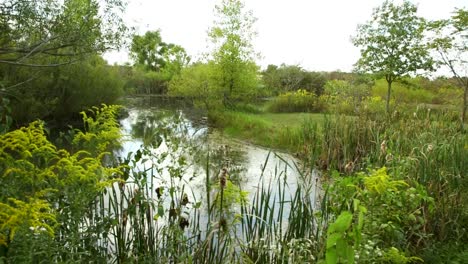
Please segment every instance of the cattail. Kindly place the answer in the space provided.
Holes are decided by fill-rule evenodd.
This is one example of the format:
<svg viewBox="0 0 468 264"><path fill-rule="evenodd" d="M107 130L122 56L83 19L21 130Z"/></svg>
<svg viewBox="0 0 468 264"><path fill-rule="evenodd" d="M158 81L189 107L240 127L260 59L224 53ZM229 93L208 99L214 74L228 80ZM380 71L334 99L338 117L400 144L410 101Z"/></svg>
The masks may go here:
<svg viewBox="0 0 468 264"><path fill-rule="evenodd" d="M348 172L348 174L352 172L354 168L354 163L351 161L346 164L344 169L347 174Z"/></svg>
<svg viewBox="0 0 468 264"><path fill-rule="evenodd" d="M431 144L430 143L427 147L427 152L432 152L433 150L433 145Z"/></svg>
<svg viewBox="0 0 468 264"><path fill-rule="evenodd" d="M387 150L387 147L386 140L383 140L380 146L381 152L383 154L385 154Z"/></svg>
<svg viewBox="0 0 468 264"><path fill-rule="evenodd" d="M219 180L221 189L224 189L226 187L227 177L227 169L225 168L224 167L221 171L221 173L219 177Z"/></svg>
<svg viewBox="0 0 468 264"><path fill-rule="evenodd" d="M122 220L123 225L124 227L127 223L128 215L127 210L124 210Z"/></svg>
<svg viewBox="0 0 468 264"><path fill-rule="evenodd" d="M188 204L190 202L187 194L185 193L184 192L183 197L181 203L182 206L184 206Z"/></svg>
<svg viewBox="0 0 468 264"><path fill-rule="evenodd" d="M385 158L387 162L389 162L393 161L393 156L390 152L389 154L387 154Z"/></svg>

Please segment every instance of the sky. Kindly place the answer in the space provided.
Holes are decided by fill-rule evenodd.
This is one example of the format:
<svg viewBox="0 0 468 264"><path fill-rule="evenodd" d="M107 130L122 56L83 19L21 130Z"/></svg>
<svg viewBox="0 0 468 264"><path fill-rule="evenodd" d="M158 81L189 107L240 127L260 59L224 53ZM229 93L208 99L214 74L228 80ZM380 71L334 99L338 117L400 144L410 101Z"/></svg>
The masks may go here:
<svg viewBox="0 0 468 264"><path fill-rule="evenodd" d="M356 34L357 24L362 24L370 19L373 9L381 4L384 0L244 0L246 10L251 10L256 18L255 28L257 35L253 42L254 48L261 56L257 63L263 68L270 64L279 65L283 63L290 65L298 65L307 70L314 71L333 71L337 70L349 72L360 56L358 48L353 46L351 42L351 36ZM201 54L207 52L207 31L213 24L214 18L214 7L222 0L129 0L124 19L129 27L135 27L135 33L141 35L150 30L160 30L163 41L181 45L194 60L200 59ZM413 0L418 7L419 15L428 19L440 19L450 17L455 8L467 8L468 0ZM104 56L108 62L121 64L130 61L127 50L109 52ZM395 0L394 2L400 3L403 1Z"/></svg>

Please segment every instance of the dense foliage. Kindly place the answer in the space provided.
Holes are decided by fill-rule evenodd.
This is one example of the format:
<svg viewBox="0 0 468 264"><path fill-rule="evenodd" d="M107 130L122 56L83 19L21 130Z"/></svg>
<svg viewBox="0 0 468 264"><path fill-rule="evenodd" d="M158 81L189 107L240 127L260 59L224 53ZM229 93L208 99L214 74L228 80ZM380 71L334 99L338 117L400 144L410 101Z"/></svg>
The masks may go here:
<svg viewBox="0 0 468 264"><path fill-rule="evenodd" d="M94 232L100 232L105 224L104 219L89 219L90 207L96 208L96 198L104 189L115 181L115 177L121 173L119 169L108 167L106 163L113 145L117 144L120 137L119 128L115 120L117 107L113 106L104 106L100 109L96 109L89 114L83 113L87 131L73 131L72 151L58 148L47 139L43 123L36 121L25 127L0 135L1 148L0 161L1 186L9 186L0 190L0 242L1 246L0 257L4 262L29 263L45 259L49 261L69 261L84 253L83 259L93 259L92 253L99 244L99 239ZM26 249L37 253L33 254L24 254Z"/></svg>
<svg viewBox="0 0 468 264"><path fill-rule="evenodd" d="M182 47L163 41L159 31L149 31L141 36L134 34L130 48L135 65L109 66L101 57L102 52L120 45L126 32L120 17L125 5L121 0L98 0L36 1L8 0L0 3L0 263L291 263L462 263L467 260L468 186L468 138L464 129L467 101L466 52L467 11L459 8L450 19L428 22L416 16L417 7L406 0L400 6L388 1L374 11L371 21L359 27L352 43L362 48L356 73L330 72L310 72L297 65L271 65L259 73L253 43L255 19L240 0L223 0L214 8L217 18L208 33L213 48L203 61L189 64L190 58ZM151 109L136 116L131 128L133 140L142 144L124 157L118 150L122 141L117 117L120 107L97 104L115 102L124 94L166 94L189 99L206 110L208 132L213 129L270 148L289 152L297 158L299 164L288 164L282 155L270 153L258 171L258 185L249 193L242 189L242 179L254 175L238 165L244 161L226 145L213 147L195 123L187 124L179 110L173 115ZM439 65L447 66L454 77L429 79L412 75ZM273 157L286 163L270 175L264 170ZM81 110L82 129L72 129L73 120ZM299 172L298 179L288 179L291 169ZM56 125L71 129L54 132ZM456 108L462 104L461 116ZM199 121L205 125L205 116Z"/></svg>
<svg viewBox="0 0 468 264"><path fill-rule="evenodd" d="M358 27L358 34L353 39L353 44L361 48L361 57L356 65L359 70L365 72L371 72L385 78L388 84L386 112L390 112L390 99L392 83L397 79L411 73L415 73L419 70L432 70L434 63L429 51L429 45L423 41L426 25L425 20L416 15L417 7L409 2L405 0L402 5L396 5L389 1L385 1L382 6L375 9L371 21Z"/></svg>
<svg viewBox="0 0 468 264"><path fill-rule="evenodd" d="M255 20L251 11L245 11L243 1L233 0L223 0L220 5L216 5L215 11L217 18L209 32L209 37L213 45L211 54L209 54L207 63L203 66L199 63L192 66L170 85L172 94L193 97L195 93L199 97L206 97L213 101L212 105L220 105L215 101L221 101L223 107L232 107L236 101L244 101L252 98L258 95L259 85L259 81L257 76L258 68L255 62L256 55L253 48L252 39L255 34L253 27ZM197 78L195 80L189 79L195 74L199 76L203 76L204 80ZM192 83L193 89L185 84ZM202 105L206 107L209 105L205 101ZM198 94L202 89L204 93Z"/></svg>
<svg viewBox="0 0 468 264"><path fill-rule="evenodd" d="M78 119L74 117L79 112L90 107L104 103L112 103L123 94L123 90L124 84L115 68L108 66L104 60L98 56L94 56L73 64L61 66L60 68L49 68L44 70L32 80L17 87L9 92L11 113L14 118L16 125L24 124L38 118L49 121L51 123L61 123L68 122L72 119ZM10 80L26 78L31 73L29 69L25 68L20 68L15 70L15 75L9 75ZM0 72L7 73L8 69L0 67Z"/></svg>

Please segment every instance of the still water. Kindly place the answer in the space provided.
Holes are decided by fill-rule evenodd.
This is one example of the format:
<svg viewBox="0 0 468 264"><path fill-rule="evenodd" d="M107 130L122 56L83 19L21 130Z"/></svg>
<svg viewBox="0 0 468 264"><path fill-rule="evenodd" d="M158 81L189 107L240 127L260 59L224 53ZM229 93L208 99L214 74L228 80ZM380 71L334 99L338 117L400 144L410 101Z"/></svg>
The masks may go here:
<svg viewBox="0 0 468 264"><path fill-rule="evenodd" d="M205 201L207 194L207 185L217 183L224 168L227 172L228 179L251 198L260 185L277 184L280 180L288 186L286 192L292 194L297 188L298 184L310 190L313 197L317 187L317 178L316 174L302 168L299 162L289 154L276 152L270 149L253 145L243 141L227 137L214 128L210 127L205 113L182 102L155 97L129 98L125 104L128 115L120 120L122 132L124 136L123 147L119 153L120 157L130 157L140 150L145 149L143 156L136 164L137 170L144 171L150 176L150 186L148 190L150 196L157 196L161 186L175 186L181 194L179 198L183 200L182 195L188 195L190 200ZM272 197L278 195L273 190Z"/></svg>

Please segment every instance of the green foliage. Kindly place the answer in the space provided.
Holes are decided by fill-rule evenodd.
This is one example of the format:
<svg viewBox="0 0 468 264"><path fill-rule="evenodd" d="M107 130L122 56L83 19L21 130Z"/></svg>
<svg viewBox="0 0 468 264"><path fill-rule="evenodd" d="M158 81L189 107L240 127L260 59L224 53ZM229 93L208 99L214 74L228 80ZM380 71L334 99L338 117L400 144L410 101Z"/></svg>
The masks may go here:
<svg viewBox="0 0 468 264"><path fill-rule="evenodd" d="M157 31L148 31L142 36L137 35L133 36L132 42L130 50L132 58L135 60L135 64L144 66L147 70L157 72L164 72L169 75L171 80L173 75L178 74L182 68L188 64L190 60L190 58L181 46L170 43L163 42L159 30Z"/></svg>
<svg viewBox="0 0 468 264"><path fill-rule="evenodd" d="M382 194L389 191L397 191L399 187L404 187L409 185L401 180L390 180L390 176L388 175L385 167L382 168L375 171L368 177L364 178L364 185L367 190L372 193Z"/></svg>
<svg viewBox="0 0 468 264"><path fill-rule="evenodd" d="M353 251L352 257L360 263L408 263L421 259L414 257L407 257L394 246L407 250L412 244L414 239L426 239L430 236L425 231L423 226L427 223L428 219L424 217L426 206L433 205L433 199L428 196L421 185L416 184L416 187L410 187L408 183L403 180L393 180L384 167L373 171L368 174L360 174L356 176L346 177L337 176L327 191L329 202L327 206L334 214L341 213L336 222L336 224L342 215L346 215L347 219L351 219L352 215L349 211L354 211L358 219L355 224L356 232L347 234L346 230L351 228L350 220L344 226L344 219L340 223L346 228L340 233L330 234L333 224L328 228L328 240L346 242L354 241L354 244L341 244L341 252ZM333 257L334 263L341 263L337 260L338 244L336 241L337 249L331 248L330 253ZM330 249L327 245L327 258Z"/></svg>
<svg viewBox="0 0 468 264"><path fill-rule="evenodd" d="M325 84L324 91L323 95L320 96L319 100L322 104L326 105L327 110L332 113L341 114L356 114L362 111L362 106L363 102L367 99L370 94L370 88L365 84L353 84L347 81L341 80L330 80Z"/></svg>
<svg viewBox="0 0 468 264"><path fill-rule="evenodd" d="M391 101L394 100L395 104L400 106L406 104L432 104L437 97L439 97L438 92L433 92L429 90L418 87L411 87L410 84L406 84L403 82L395 82L392 86L392 92ZM375 96L379 96L383 99L386 98L387 87L385 79L381 79L376 81L374 87L372 87L372 94ZM456 100L454 97L452 100Z"/></svg>
<svg viewBox="0 0 468 264"><path fill-rule="evenodd" d="M358 70L364 72L371 72L385 78L388 85L387 98L387 112L389 112L390 103L391 87L392 83L397 79L410 73L414 73L418 70L433 70L433 60L429 53L429 47L423 40L426 23L423 18L416 17L417 7L409 2L405 0L401 6L396 5L389 1L385 1L381 7L375 9L371 21L358 27L358 33L353 39L353 44L361 48L361 57L356 65Z"/></svg>
<svg viewBox="0 0 468 264"><path fill-rule="evenodd" d="M195 103L200 105L208 110L212 110L218 108L222 105L223 92L221 87L217 82L214 76L216 70L213 62L205 64L197 63L186 68L182 69L181 73L172 80L169 85L169 95L182 96L194 99Z"/></svg>
<svg viewBox="0 0 468 264"><path fill-rule="evenodd" d="M267 69L262 72L262 79L267 89L276 95L282 93L295 91L299 89L304 89L317 95L321 95L323 91L326 80L324 75L322 73L306 71L299 66L295 65L287 65L283 64L278 67L274 65L268 65Z"/></svg>
<svg viewBox="0 0 468 264"><path fill-rule="evenodd" d="M7 0L0 5L0 82L2 87L0 94L2 98L7 97L11 102L11 117L17 127L28 123L36 119L52 119L59 122L88 107L102 103L111 103L122 93L122 85L117 74L107 67L102 59L98 58L99 54L111 48L119 47L125 38L126 28L120 17L125 7L125 0L72 0L66 1L44 0L33 1Z"/></svg>
<svg viewBox="0 0 468 264"><path fill-rule="evenodd" d="M139 64L128 69L126 79L125 89L127 94L165 94L168 90L168 82L171 81L171 76L166 73L168 72L161 72L149 71Z"/></svg>
<svg viewBox="0 0 468 264"><path fill-rule="evenodd" d="M39 118L47 121L53 125L67 121L73 120L75 117L79 120L77 113L93 106L98 106L103 103L110 104L114 103L123 93L123 88L124 84L116 68L109 66L100 56L91 56L85 60L74 64L63 66L59 68L49 68L42 70L41 75L37 75L30 81L9 91L10 98L11 116L16 124L20 125L34 120ZM4 72L13 83L17 82L33 73L27 68L20 68L13 72L16 74L9 74L9 70L0 66L0 71L5 70Z"/></svg>
<svg viewBox="0 0 468 264"><path fill-rule="evenodd" d="M6 133L9 130L12 125L13 119L12 121L11 114L11 109L9 105L11 101L6 98L2 97L0 97L1 98L0 105L0 134Z"/></svg>
<svg viewBox="0 0 468 264"><path fill-rule="evenodd" d="M29 1L15 0L5 0L0 7L0 46L1 50L0 57L0 64L6 64L16 66L52 66L75 61L86 55L102 52L112 47L119 46L126 32L126 28L120 17L125 5L123 1L117 0L93 1L81 0L62 1L48 0Z"/></svg>
<svg viewBox="0 0 468 264"><path fill-rule="evenodd" d="M317 112L323 109L316 95L308 91L300 89L294 92L288 92L280 95L274 98L268 103L266 107L268 111L273 112Z"/></svg>
<svg viewBox="0 0 468 264"><path fill-rule="evenodd" d="M105 106L100 109L95 109L95 119L84 116L88 128L86 132L78 132L75 141L77 149L71 153L66 150L57 148L48 140L42 123L38 121L32 123L28 126L0 135L0 175L0 185L9 187L0 189L0 239L4 247L0 254L1 260L12 261L18 260L25 256L21 249L26 245L41 246L32 242L37 239L44 239L43 243L56 248L63 258L74 252L87 250L83 247L96 247L98 238L86 232L95 227L87 214L99 194L114 181L113 177L120 174L120 169L107 167L104 163L104 157L109 146L117 144L119 133L118 125L115 120L116 107L110 106ZM42 251L36 252L32 251L31 258L23 261L29 262L42 256L52 261L51 257ZM26 237L31 238L22 241ZM77 237L81 238L78 243Z"/></svg>
<svg viewBox="0 0 468 264"><path fill-rule="evenodd" d="M413 263L421 263L424 261L420 258L416 257L407 257L395 247L391 247L386 251L385 252L380 260L382 264L383 263L402 264Z"/></svg>
<svg viewBox="0 0 468 264"><path fill-rule="evenodd" d="M449 19L436 21L431 22L431 29L435 37L432 41L432 47L436 50L438 55L437 59L438 63L448 68L460 87L462 87L464 91L463 96L463 102L461 105L461 128L464 128L466 117L466 113L468 106L468 79L466 70L467 68L467 53L468 40L466 36L468 32L468 10L464 8L460 9L456 9L453 16Z"/></svg>
<svg viewBox="0 0 468 264"><path fill-rule="evenodd" d="M95 56L79 64L74 64L60 70L60 76L57 82L52 84L59 89L51 89L51 95L47 96L49 98L54 96L58 99L53 107L55 107L53 115L56 118L68 118L72 113L76 113L95 106L99 106L102 104L111 104L116 102L119 97L123 95L123 89L124 83L116 69L110 66L100 57Z"/></svg>
<svg viewBox="0 0 468 264"><path fill-rule="evenodd" d="M353 218L352 212L344 211L337 218L335 222L331 223L327 231L326 262L327 264L346 263L354 263L354 251L353 247L349 243L348 239L349 239L348 229L350 229ZM350 231L351 235L353 233Z"/></svg>
<svg viewBox="0 0 468 264"><path fill-rule="evenodd" d="M109 106L103 104L101 108L95 107L89 110L91 117L85 112L81 112L85 126L85 131L77 131L73 140L73 147L78 151L82 150L90 152L94 156L111 151L120 146L120 126L115 118L120 108L121 107L113 105Z"/></svg>
<svg viewBox="0 0 468 264"><path fill-rule="evenodd" d="M245 12L243 3L239 0L223 0L221 4L215 7L217 19L209 32L209 36L214 46L211 56L214 64L214 69L213 76L220 89L224 106L230 106L236 100L249 98L255 95L258 84L257 74L258 68L254 62L255 54L252 44L252 39L256 33L253 30L253 25L256 19L253 16L251 11Z"/></svg>
<svg viewBox="0 0 468 264"><path fill-rule="evenodd" d="M4 203L0 202L0 223L2 223L0 230L0 245L9 246L8 244L15 239L15 235L18 230L26 227L35 233L43 232L52 237L54 236L54 230L56 222L56 216L52 212L52 210L48 202L44 200L35 198L29 198L27 202L8 197L8 200Z"/></svg>

